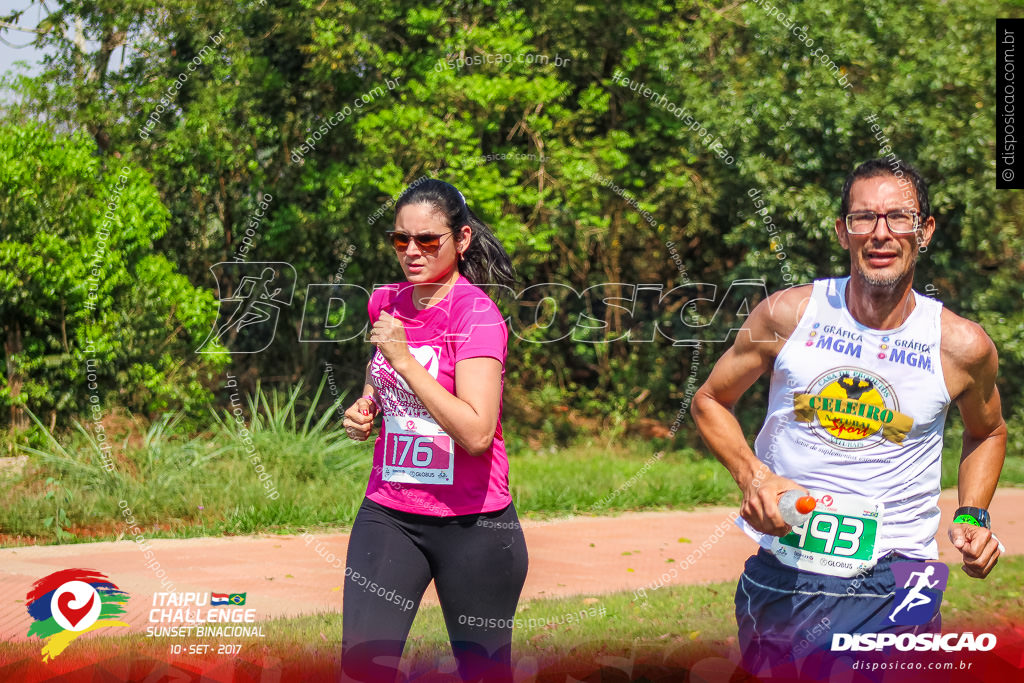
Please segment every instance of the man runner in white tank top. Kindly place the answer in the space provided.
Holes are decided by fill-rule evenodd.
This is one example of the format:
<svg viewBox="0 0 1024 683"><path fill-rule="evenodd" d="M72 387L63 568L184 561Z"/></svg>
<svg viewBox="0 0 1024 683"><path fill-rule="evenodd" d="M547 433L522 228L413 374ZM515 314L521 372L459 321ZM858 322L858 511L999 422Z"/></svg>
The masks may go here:
<svg viewBox="0 0 1024 683"><path fill-rule="evenodd" d="M960 509L949 523L948 537L962 555L963 571L976 579L988 576L1001 552L987 512L1004 459L1007 435L996 384L997 352L985 330L912 289L916 258L929 244L935 228L925 183L917 171L905 163L876 159L859 165L846 180L836 231L839 242L850 254L850 276L779 291L757 306L692 401L693 416L703 439L736 480L743 494L740 525L762 548L748 560L736 592L736 613L744 664L754 675L769 673L774 665L792 666L814 651L828 651L832 633L935 632L940 628L937 599L930 622L898 626L888 618L897 606L892 561L936 560L943 425L949 403L957 404L965 429L958 483ZM766 372L771 376L768 414L752 451L732 410L743 393ZM778 496L793 488L815 496L819 515L794 530L781 517Z"/></svg>

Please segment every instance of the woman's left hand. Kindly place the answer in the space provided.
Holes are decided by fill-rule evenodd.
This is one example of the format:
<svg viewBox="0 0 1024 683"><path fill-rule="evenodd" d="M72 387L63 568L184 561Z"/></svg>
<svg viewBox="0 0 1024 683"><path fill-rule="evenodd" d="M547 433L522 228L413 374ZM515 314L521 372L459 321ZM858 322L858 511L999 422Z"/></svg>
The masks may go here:
<svg viewBox="0 0 1024 683"><path fill-rule="evenodd" d="M400 320L385 311L381 311L379 318L374 324L370 334L370 340L394 368L399 361L412 356L407 343L404 325Z"/></svg>

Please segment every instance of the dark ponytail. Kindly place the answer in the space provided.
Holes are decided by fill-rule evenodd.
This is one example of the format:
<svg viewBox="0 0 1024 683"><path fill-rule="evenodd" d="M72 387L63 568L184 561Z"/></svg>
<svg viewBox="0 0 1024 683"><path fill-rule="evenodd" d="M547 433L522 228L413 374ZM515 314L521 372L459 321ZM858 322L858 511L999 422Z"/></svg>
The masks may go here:
<svg viewBox="0 0 1024 683"><path fill-rule="evenodd" d="M404 205L429 204L439 214L443 215L447 225L453 232L463 225L469 225L472 230L471 243L457 262L458 271L474 285L494 284L512 288L515 283L515 275L511 260L501 243L486 224L469 209L463 196L452 184L436 179L426 179L411 185L402 193L395 206L396 215Z"/></svg>

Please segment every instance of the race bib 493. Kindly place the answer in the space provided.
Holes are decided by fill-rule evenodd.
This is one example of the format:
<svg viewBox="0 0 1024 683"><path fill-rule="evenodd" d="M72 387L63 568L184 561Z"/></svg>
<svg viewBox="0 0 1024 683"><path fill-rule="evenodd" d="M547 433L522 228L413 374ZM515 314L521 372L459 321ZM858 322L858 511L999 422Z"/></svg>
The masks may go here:
<svg viewBox="0 0 1024 683"><path fill-rule="evenodd" d="M875 546L882 523L882 506L854 497L818 493L816 497L817 504L809 519L785 536L772 540L772 552L783 564L804 570L842 577L852 577L875 566Z"/></svg>

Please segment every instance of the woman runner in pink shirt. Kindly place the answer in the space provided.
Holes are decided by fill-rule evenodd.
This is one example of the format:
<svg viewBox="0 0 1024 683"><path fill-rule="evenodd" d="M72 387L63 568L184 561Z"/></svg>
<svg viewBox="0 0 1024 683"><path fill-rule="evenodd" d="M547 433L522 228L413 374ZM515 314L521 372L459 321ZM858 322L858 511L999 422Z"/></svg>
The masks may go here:
<svg viewBox="0 0 1024 683"><path fill-rule="evenodd" d="M396 204L395 229L388 233L407 281L374 290L368 308L375 352L367 367L363 395L346 411L344 424L351 439L364 440L372 433L376 414L383 415L365 499L355 519L348 548L343 605L342 679L364 681L393 681L419 601L433 578L461 677L466 680L511 681L511 627L528 566L526 543L509 493L508 466L500 419L508 331L502 314L480 285L512 285L514 279L510 258L488 227L468 207L462 194L449 183L432 179L408 187Z"/></svg>

